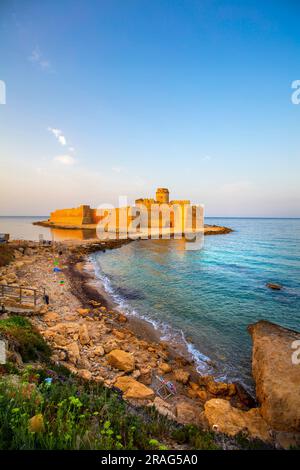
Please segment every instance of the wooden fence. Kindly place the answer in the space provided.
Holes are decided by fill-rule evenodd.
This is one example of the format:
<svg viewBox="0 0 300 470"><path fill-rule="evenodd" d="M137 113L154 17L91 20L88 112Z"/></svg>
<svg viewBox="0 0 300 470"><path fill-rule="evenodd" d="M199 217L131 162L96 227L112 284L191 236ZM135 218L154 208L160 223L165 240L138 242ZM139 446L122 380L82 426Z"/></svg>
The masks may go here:
<svg viewBox="0 0 300 470"><path fill-rule="evenodd" d="M43 303L45 294L45 289L35 289L26 287L18 286L0 285L0 299L4 297L9 298L23 304L36 306Z"/></svg>

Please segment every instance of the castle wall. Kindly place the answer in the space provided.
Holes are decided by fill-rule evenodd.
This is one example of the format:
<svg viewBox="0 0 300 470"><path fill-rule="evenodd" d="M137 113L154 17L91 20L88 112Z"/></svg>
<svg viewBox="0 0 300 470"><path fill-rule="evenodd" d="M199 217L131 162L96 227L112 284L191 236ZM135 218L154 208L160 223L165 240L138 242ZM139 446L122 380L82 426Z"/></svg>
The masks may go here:
<svg viewBox="0 0 300 470"><path fill-rule="evenodd" d="M92 220L93 222L91 223L96 224L103 219L103 218L106 214L107 213L101 214L99 213L98 209L91 209L91 214Z"/></svg>
<svg viewBox="0 0 300 470"><path fill-rule="evenodd" d="M109 216L109 222L110 228L115 229L115 228L122 229L127 229L130 222L133 218L130 214L130 206L126 207L111 209L100 209L102 210L95 209L91 209L93 224L96 224L100 222L106 217L107 221Z"/></svg>
<svg viewBox="0 0 300 470"><path fill-rule="evenodd" d="M56 224L69 225L78 225L89 224L93 223L92 219L91 210L88 205L82 205L81 207L75 208L56 210L50 214L50 221Z"/></svg>
<svg viewBox="0 0 300 470"><path fill-rule="evenodd" d="M136 219L137 215L135 211L131 213L131 208L127 207L112 209L93 209L88 205L81 205L80 207L67 209L57 210L51 213L50 220L53 224L61 225L78 226L97 224L109 215L109 226L111 230L126 230L130 226L130 222ZM184 230L186 223L186 215L185 206L190 204L190 200L174 200L169 203L169 191L164 188L159 188L156 192L157 201L152 198L141 198L136 200L135 205L132 209L138 209L140 205L146 207L147 212L148 228L159 228L168 226L168 212L170 215L170 227L173 227L180 232L180 221L175 220L173 205L181 206L182 211L181 222L182 230ZM192 212L193 228L195 228L196 212L196 206L192 206ZM150 210L153 204L155 209L151 212Z"/></svg>
<svg viewBox="0 0 300 470"><path fill-rule="evenodd" d="M190 204L190 200L172 200L171 202L170 200L170 205L178 204L179 205L188 205Z"/></svg>

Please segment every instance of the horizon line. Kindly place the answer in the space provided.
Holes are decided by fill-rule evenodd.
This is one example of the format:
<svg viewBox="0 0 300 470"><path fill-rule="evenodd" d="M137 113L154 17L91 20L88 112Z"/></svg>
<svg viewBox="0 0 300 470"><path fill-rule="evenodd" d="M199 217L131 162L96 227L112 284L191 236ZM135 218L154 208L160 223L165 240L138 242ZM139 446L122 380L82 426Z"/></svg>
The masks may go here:
<svg viewBox="0 0 300 470"><path fill-rule="evenodd" d="M232 219L293 219L297 220L300 219L300 216L223 216L221 215L215 216L209 215L211 216L205 216L205 219L213 218ZM49 216L47 215L24 215L26 214L20 215L0 215L0 218L9 217L11 218L16 217L30 217L39 218L37 217L45 218L49 218Z"/></svg>

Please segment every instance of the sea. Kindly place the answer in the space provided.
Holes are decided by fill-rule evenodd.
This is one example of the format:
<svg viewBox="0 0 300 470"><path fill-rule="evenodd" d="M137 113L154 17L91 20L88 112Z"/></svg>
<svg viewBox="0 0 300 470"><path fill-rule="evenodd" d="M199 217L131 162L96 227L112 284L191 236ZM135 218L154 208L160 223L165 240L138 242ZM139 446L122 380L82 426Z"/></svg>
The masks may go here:
<svg viewBox="0 0 300 470"><path fill-rule="evenodd" d="M186 252L184 240L151 240L135 241L116 250L96 253L91 256L97 279L119 307L128 315L135 316L150 322L160 335L161 339L173 344L182 344L193 358L200 374L212 373L220 380L240 381L250 390L253 386L251 375L251 338L247 330L247 326L263 319L300 332L300 219L242 218L206 218L206 223L230 227L234 230L230 234L206 236L203 250ZM0 232L10 233L13 238L38 239L41 232L46 239L72 238L72 234L65 231L54 234L48 229L32 225L32 221L44 219L41 217L0 217ZM283 287L278 291L269 289L266 283L277 283Z"/></svg>
<svg viewBox="0 0 300 470"><path fill-rule="evenodd" d="M127 314L140 317L150 322L160 333L163 340L173 343L183 342L193 357L201 374L212 373L220 380L240 381L249 389L253 388L251 373L251 338L247 330L247 326L263 319L300 331L300 219L206 218L206 223L227 226L235 230L230 234L206 236L203 249L198 251L186 251L184 242L180 240L156 240L136 241L117 250L92 255L97 275L106 290ZM266 283L279 283L283 290L275 291L268 288Z"/></svg>

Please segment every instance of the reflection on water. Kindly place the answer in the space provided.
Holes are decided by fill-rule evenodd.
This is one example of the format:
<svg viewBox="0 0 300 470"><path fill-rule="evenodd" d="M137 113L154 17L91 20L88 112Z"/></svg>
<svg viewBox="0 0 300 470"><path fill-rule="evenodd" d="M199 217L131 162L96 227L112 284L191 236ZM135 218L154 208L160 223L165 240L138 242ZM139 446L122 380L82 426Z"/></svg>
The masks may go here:
<svg viewBox="0 0 300 470"><path fill-rule="evenodd" d="M52 239L56 241L71 240L85 240L95 238L97 238L96 231L97 230L92 230L70 229L61 229L51 228L50 230Z"/></svg>
<svg viewBox="0 0 300 470"><path fill-rule="evenodd" d="M44 240L62 241L67 240L85 240L98 238L97 235L96 230L84 229L65 229L44 227L32 224L35 222L48 220L48 217L42 216L0 216L0 233L6 233L10 234L10 239L20 239L38 241L42 235ZM168 253L169 247L168 240L158 239L157 240L153 239L153 243L157 242L157 244L161 257L163 248L165 246L165 252ZM184 252L186 248L186 242L184 238L177 240L177 249L182 252Z"/></svg>
<svg viewBox="0 0 300 470"><path fill-rule="evenodd" d="M0 216L0 233L6 233L10 234L10 239L21 239L38 241L41 235L43 236L44 240L52 240L56 241L71 240L84 240L94 238L96 238L96 230L86 230L56 229L34 225L32 224L38 221L47 220L48 217L39 216L35 217L27 216L13 216L9 217L5 216Z"/></svg>

